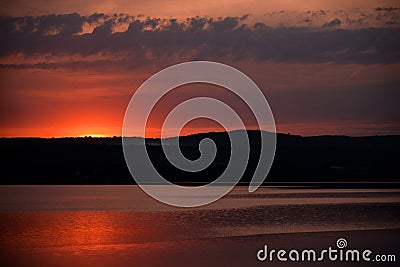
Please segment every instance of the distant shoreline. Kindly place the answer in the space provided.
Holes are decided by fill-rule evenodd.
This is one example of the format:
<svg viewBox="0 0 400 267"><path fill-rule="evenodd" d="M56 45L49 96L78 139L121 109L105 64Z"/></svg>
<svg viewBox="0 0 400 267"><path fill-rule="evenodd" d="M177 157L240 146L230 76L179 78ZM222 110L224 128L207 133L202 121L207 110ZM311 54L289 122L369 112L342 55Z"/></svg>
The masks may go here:
<svg viewBox="0 0 400 267"><path fill-rule="evenodd" d="M278 133L274 161L265 181L265 186L307 186L327 188L374 188L399 187L400 179L398 175L398 151L400 151L400 136L378 136L364 137L330 136L303 137L298 135L282 134ZM79 138L1 138L0 143L2 170L2 184L134 184L134 180L129 172L124 156L121 137L100 138L81 137ZM145 141L148 155L157 171L166 179L173 183L181 185L195 185L206 184L217 179L225 170L230 160L231 152L229 136L227 132L211 132L179 137L179 147L186 158L193 160L200 158L199 143L207 137L215 143L217 151L214 161L206 168L199 172L186 172L177 168L168 161L162 148L160 139L127 138L130 146L141 145ZM240 180L245 186L250 182L259 160L261 134L269 133L252 130L247 132L249 137L250 153L247 167ZM176 145L176 140L166 140L168 145Z"/></svg>

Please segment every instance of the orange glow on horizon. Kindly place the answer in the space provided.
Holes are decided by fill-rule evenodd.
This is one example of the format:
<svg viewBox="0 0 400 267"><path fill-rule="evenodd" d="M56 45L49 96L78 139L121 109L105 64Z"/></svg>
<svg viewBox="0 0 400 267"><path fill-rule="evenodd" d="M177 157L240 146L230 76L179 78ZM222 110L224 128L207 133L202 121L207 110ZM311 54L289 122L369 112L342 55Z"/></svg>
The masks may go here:
<svg viewBox="0 0 400 267"><path fill-rule="evenodd" d="M153 66L139 70L119 72L109 72L101 70L78 70L3 69L0 76L4 90L0 90L0 137L40 137L47 138L92 136L97 137L106 137L121 136L125 111L130 99L142 82L157 70ZM370 120L370 114L359 120L355 118L346 120L313 116L319 112L307 112L315 102L302 97L308 95L323 95L313 89L306 90L302 87L319 88L328 83L336 88L348 88L348 83L358 85L367 81L372 84L384 79L391 80L397 72L399 64L366 66L357 64L350 65L320 64L262 63L247 61L237 65L252 74L252 78L265 88L265 94L270 99L276 122L277 132L296 134L305 136L316 135L371 135L398 134L399 123L395 121ZM219 99L237 109L244 119L248 118L245 107L232 97L216 87L201 88L188 85L166 97L154 113L154 117L148 125L146 137L153 138L160 137L163 120L170 110L178 104L190 98L202 94ZM179 135L183 136L198 133L217 131L224 131L224 129L214 124L196 124L183 128ZM381 103L388 103L388 109L395 97L388 99L383 94ZM176 131L167 128L167 136L176 136ZM255 122L250 120L244 124L249 128ZM285 79L286 75L293 75L299 79ZM369 89L369 94L376 96L381 95ZM331 111L333 106L321 109L321 111ZM343 91L337 90L338 95L344 96ZM265 79L264 72L271 74ZM335 93L327 89L328 95ZM315 76L302 74L317 73ZM371 101L365 96L363 101ZM302 113L303 107L306 112Z"/></svg>
<svg viewBox="0 0 400 267"><path fill-rule="evenodd" d="M8 138L13 137L33 137L46 138L77 137L113 137L115 136L120 137L122 133L121 127L86 127L82 126L81 128L77 126L78 127L54 128L20 128L16 129L6 128L0 128L0 137L4 137ZM376 127L381 127L380 123L376 125L372 124L370 126L370 131L365 131L364 124L358 124L351 122L345 123L339 122L323 123L314 122L316 123L300 123L278 124L276 126L277 133L288 133L296 135L308 136L325 135L342 135L359 136L376 135L375 130ZM179 132L179 136L185 136L199 133L216 132L226 131L222 127L214 126L208 125L210 126L192 127L185 127ZM161 138L161 129L148 127L146 131L146 138ZM384 125L389 130L386 132L382 131L381 135L391 134L390 129L391 128L397 125L389 123ZM167 131L165 133L165 137L172 137L177 136L174 131ZM258 128L252 127L247 127L246 130L253 130ZM237 129L228 129L231 130L239 130Z"/></svg>

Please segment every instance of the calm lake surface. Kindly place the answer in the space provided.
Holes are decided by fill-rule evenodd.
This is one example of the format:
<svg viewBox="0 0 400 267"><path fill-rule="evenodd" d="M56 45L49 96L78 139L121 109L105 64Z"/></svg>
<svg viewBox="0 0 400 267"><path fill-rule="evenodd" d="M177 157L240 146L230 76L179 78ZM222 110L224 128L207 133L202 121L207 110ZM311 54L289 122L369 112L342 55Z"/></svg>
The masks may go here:
<svg viewBox="0 0 400 267"><path fill-rule="evenodd" d="M261 188L251 195L245 186L239 186L222 199L212 204L197 208L175 208L160 203L147 196L138 186L81 185L67 186L0 186L0 244L2 252L1 257L12 266L37 266L106 265L113 264L113 257L118 257L118 264L132 266L132 261L142 262L146 259L152 259L151 255L143 257L145 248L161 250L166 247L178 249L185 245L175 245L180 242L184 244L198 244L202 242L216 242L220 240L258 235L339 231L400 229L400 190L375 189L362 190L283 188ZM108 261L99 258L109 255Z"/></svg>

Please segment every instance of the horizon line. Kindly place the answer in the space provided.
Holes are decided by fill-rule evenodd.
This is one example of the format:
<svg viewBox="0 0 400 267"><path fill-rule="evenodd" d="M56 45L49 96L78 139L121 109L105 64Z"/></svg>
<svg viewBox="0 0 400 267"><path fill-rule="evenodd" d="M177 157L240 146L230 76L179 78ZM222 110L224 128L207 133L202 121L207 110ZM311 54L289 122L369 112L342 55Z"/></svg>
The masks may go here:
<svg viewBox="0 0 400 267"><path fill-rule="evenodd" d="M122 138L122 135L116 136L97 134L89 134L91 135L67 136L54 136L50 137L30 136L1 136L0 139L67 139L65 138L83 139L87 138L96 139L121 138ZM396 136L400 136L400 134L385 134L363 135L357 135L335 134L308 135L295 134L279 132L275 132L276 135L284 135L304 137L328 137L326 136L335 137L381 137ZM245 131L249 132L252 131L256 131L272 133L268 131L263 130L245 129L236 129L238 130L222 131L213 131L193 133L185 135L181 135L161 138L162 137L148 137L134 136L124 137L125 138L133 138L154 139L164 139L193 136L201 134L222 133L226 133L238 131Z"/></svg>

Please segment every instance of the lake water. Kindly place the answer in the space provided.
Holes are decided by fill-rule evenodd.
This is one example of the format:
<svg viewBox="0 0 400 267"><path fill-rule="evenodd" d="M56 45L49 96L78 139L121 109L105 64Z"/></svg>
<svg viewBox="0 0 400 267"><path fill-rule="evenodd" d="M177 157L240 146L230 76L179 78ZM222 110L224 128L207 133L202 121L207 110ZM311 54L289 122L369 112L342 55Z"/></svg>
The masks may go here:
<svg viewBox="0 0 400 267"><path fill-rule="evenodd" d="M152 259L151 255L143 257L147 248L165 251L165 247L179 249L183 246L208 242L214 243L225 238L249 237L254 235L366 230L400 229L400 190L354 190L264 187L251 194L247 192L247 187L237 187L220 201L198 208L175 208L159 203L148 196L136 186L83 185L65 186L52 186L0 186L0 242L3 259L11 265L36 266L107 265L118 255L119 264L132 266L132 261L143 263L146 259ZM108 254L110 262L103 258ZM175 245L180 242L187 245Z"/></svg>

